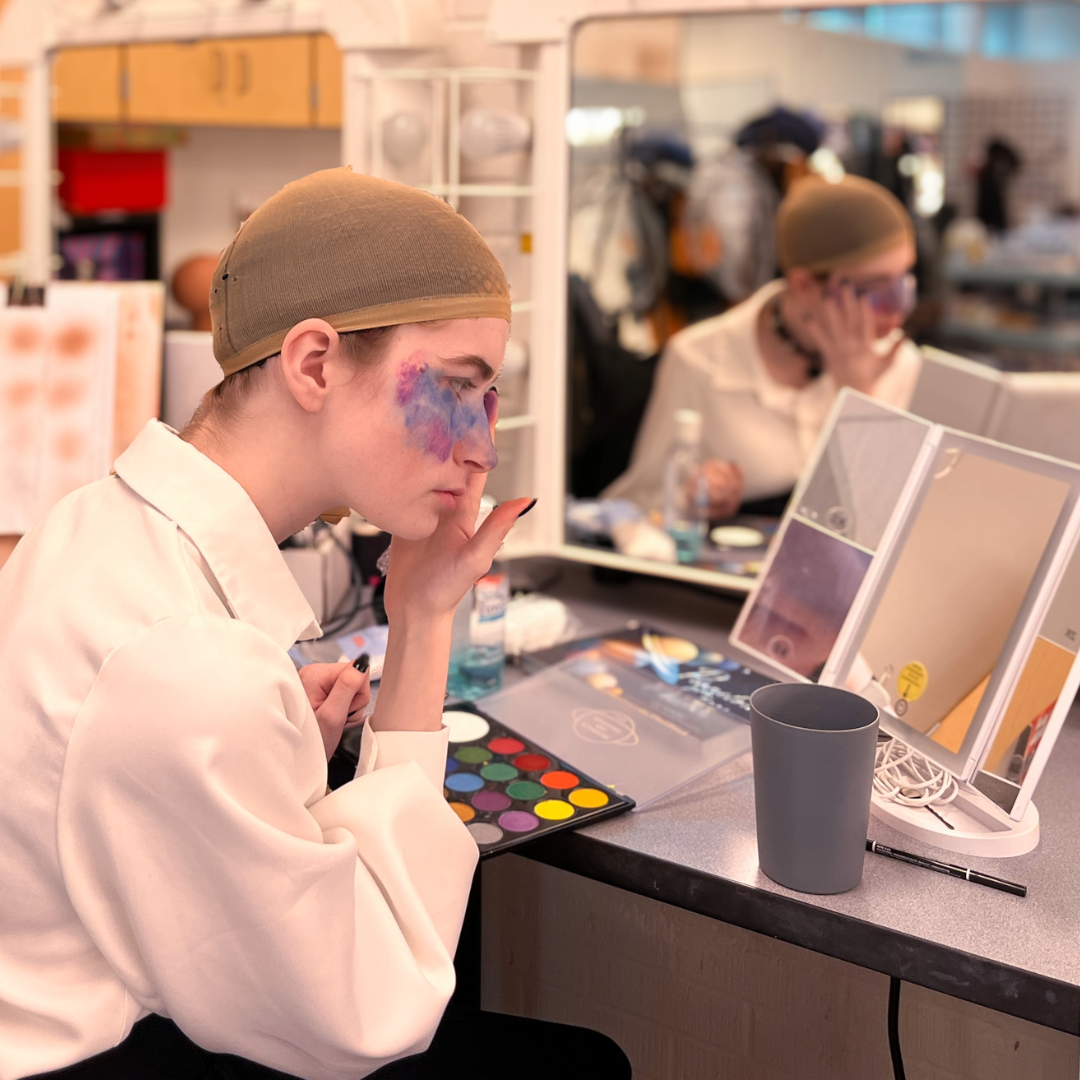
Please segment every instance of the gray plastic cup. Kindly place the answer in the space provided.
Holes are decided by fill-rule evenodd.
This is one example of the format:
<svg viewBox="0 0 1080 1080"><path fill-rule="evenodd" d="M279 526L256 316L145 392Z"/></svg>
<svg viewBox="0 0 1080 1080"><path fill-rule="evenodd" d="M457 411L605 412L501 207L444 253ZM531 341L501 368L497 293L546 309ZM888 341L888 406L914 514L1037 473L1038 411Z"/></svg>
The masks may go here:
<svg viewBox="0 0 1080 1080"><path fill-rule="evenodd" d="M814 684L776 684L757 689L750 697L758 853L760 869L778 884L803 893L834 894L856 888L862 877L878 727L878 709L870 702L846 690Z"/></svg>

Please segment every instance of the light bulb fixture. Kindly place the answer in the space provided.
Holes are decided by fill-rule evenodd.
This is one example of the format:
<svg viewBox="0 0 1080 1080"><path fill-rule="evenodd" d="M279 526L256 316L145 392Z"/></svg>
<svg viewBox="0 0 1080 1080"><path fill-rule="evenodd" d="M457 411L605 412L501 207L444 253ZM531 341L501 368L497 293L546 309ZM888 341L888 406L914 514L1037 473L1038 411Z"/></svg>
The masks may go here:
<svg viewBox="0 0 1080 1080"><path fill-rule="evenodd" d="M483 108L477 107L467 111L462 115L460 123L460 143L462 155L471 160L485 159L506 153L527 150L531 142L531 125L527 118L509 110Z"/></svg>
<svg viewBox="0 0 1080 1080"><path fill-rule="evenodd" d="M0 119L0 154L20 149L23 139L21 126L17 123L7 120Z"/></svg>
<svg viewBox="0 0 1080 1080"><path fill-rule="evenodd" d="M426 145L428 137L428 127L425 119L419 112L403 111L388 117L382 122L382 141L383 155L391 164L401 167L411 164L417 160Z"/></svg>

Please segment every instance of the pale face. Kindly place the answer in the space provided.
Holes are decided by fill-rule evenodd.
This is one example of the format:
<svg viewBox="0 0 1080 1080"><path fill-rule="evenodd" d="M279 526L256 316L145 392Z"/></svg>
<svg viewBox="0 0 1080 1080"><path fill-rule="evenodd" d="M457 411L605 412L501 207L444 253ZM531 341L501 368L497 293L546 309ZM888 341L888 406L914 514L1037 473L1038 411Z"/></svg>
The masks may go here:
<svg viewBox="0 0 1080 1080"><path fill-rule="evenodd" d="M472 475L491 471L498 461L491 435L497 415L497 394L492 388L501 368L509 330L506 320L486 318L402 326L395 332L376 367L358 367L355 377L340 387L329 415L335 465L334 488L342 492L342 500L378 527L406 539L423 539L435 529L440 513L454 509Z"/></svg>

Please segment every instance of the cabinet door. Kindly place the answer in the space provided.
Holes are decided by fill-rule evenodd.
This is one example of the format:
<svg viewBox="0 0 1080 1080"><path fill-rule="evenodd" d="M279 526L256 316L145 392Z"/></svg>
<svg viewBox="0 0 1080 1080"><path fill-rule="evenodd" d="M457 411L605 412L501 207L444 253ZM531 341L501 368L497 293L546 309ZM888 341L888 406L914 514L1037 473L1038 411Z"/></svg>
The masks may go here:
<svg viewBox="0 0 1080 1080"><path fill-rule="evenodd" d="M313 84L314 126L321 128L340 128L342 123L342 84L343 56L333 39L328 34L313 35L313 61L314 65Z"/></svg>
<svg viewBox="0 0 1080 1080"><path fill-rule="evenodd" d="M310 43L307 35L238 39L222 43L228 45L228 118L219 122L247 126L306 127L311 124L311 86L312 72Z"/></svg>
<svg viewBox="0 0 1080 1080"><path fill-rule="evenodd" d="M187 43L170 42L135 44L128 47L127 67L128 73L127 119L135 122L189 124L227 123L229 44L223 41Z"/></svg>
<svg viewBox="0 0 1080 1080"><path fill-rule="evenodd" d="M191 43L154 43L131 45L128 60L129 84L128 117L130 121L203 125L309 127L311 120L311 49L307 34L276 37L207 40Z"/></svg>
<svg viewBox="0 0 1080 1080"><path fill-rule="evenodd" d="M5 259L19 251L21 244L21 223L20 219L21 191L18 178L21 165L21 153L16 149L0 154L0 289L6 288L5 278L9 275L4 265ZM17 121L21 114L19 89L24 80L22 69L14 68L0 68L0 120Z"/></svg>
<svg viewBox="0 0 1080 1080"><path fill-rule="evenodd" d="M53 66L55 94L53 105L54 116L57 121L80 121L119 122L122 117L122 105L121 84L123 67L121 46L63 48L55 54Z"/></svg>

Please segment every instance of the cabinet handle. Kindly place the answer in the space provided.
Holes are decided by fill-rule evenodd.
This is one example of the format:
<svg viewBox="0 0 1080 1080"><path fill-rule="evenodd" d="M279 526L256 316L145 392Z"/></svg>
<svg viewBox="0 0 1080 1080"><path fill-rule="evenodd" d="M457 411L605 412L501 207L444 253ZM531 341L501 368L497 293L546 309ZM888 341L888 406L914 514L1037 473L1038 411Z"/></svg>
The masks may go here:
<svg viewBox="0 0 1080 1080"><path fill-rule="evenodd" d="M224 50L219 48L215 48L212 53L213 58L214 70L213 80L211 84L211 92L215 94L220 94L226 89L226 58Z"/></svg>
<svg viewBox="0 0 1080 1080"><path fill-rule="evenodd" d="M251 61L249 53L245 50L239 50L238 54L239 64L239 69L238 94L245 95L251 90Z"/></svg>

